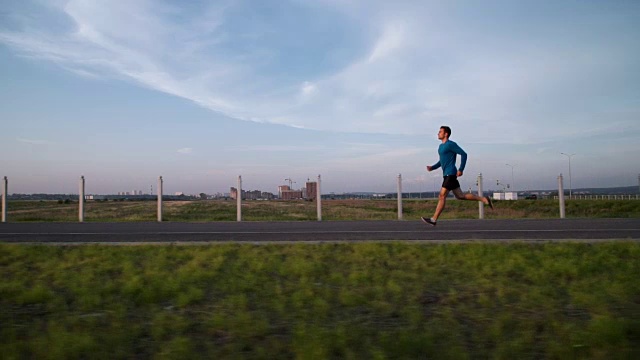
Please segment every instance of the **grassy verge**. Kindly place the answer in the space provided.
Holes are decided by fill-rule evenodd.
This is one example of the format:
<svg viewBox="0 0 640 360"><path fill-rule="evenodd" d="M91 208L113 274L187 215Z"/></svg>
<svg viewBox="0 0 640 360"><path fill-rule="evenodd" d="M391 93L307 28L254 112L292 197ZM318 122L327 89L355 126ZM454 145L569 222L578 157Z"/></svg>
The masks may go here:
<svg viewBox="0 0 640 360"><path fill-rule="evenodd" d="M323 220L397 220L397 200L324 200L323 204ZM235 201L164 201L163 217L164 221L191 221L195 222L214 221L236 221L236 205ZM317 218L315 202L297 201L245 201L243 205L243 219L249 221L284 221L313 220ZM146 202L88 202L85 206L85 221L156 221L157 204L147 200ZM11 201L8 206L9 220L13 222L28 221L78 221L78 203L60 204L56 202L38 201ZM619 218L640 218L640 200L571 200L566 202L566 216L570 218L602 217ZM559 218L559 207L556 200L520 200L518 201L497 201L495 210L484 211L487 219ZM441 219L478 219L478 204L474 202L450 200ZM418 220L420 216L432 215L436 206L436 200L404 200L403 205L403 214L405 219Z"/></svg>
<svg viewBox="0 0 640 360"><path fill-rule="evenodd" d="M401 243L369 244L166 246L106 247L98 246L65 247L0 245L0 352L4 358L150 358L171 359L200 358L455 358L640 358L640 245L620 242L591 244L487 244L421 245Z"/></svg>

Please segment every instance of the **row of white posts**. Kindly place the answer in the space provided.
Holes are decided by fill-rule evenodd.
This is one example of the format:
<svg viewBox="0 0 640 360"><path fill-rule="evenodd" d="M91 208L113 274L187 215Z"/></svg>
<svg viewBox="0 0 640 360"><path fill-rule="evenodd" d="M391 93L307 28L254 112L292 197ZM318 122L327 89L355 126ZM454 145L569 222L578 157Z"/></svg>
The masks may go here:
<svg viewBox="0 0 640 360"><path fill-rule="evenodd" d="M85 181L85 177L81 175L79 183L79 209L78 216L79 222L84 222ZM157 221L162 223L163 195L163 180L162 176L159 176L157 189ZM3 179L2 201L1 222L7 222L7 206L8 184L8 179L5 175ZM241 176L238 176L237 196L237 222L242 221L242 210L241 206L242 202L242 180ZM321 202L321 176L319 175L316 189L317 217L318 221L322 221Z"/></svg>
<svg viewBox="0 0 640 360"><path fill-rule="evenodd" d="M81 175L79 187L79 222L84 222L85 181L85 177ZM7 206L8 180L6 175L3 180L2 195L2 211L1 222L7 222ZM157 221L162 223L162 212L163 180L161 175L158 179L157 204ZM560 218L565 218L565 203L563 181L563 177L561 173L558 178ZM397 187L398 193L397 197L398 215L399 220L403 220L402 189L402 175L398 173L397 180ZM242 178L238 175L237 194L237 222L242 221ZM316 191L317 217L318 222L322 220L321 195L321 177L319 174ZM478 196L483 197L482 174L479 174L477 178ZM484 219L484 204L479 201L479 219Z"/></svg>

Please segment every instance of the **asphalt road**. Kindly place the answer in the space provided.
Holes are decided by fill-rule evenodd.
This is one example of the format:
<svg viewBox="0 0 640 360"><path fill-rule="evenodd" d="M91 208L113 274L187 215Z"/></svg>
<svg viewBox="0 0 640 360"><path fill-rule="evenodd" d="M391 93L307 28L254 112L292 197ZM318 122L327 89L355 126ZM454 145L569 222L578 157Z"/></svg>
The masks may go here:
<svg viewBox="0 0 640 360"><path fill-rule="evenodd" d="M531 219L527 220L441 220L435 228L420 221L334 221L312 222L214 222L204 223L148 222L126 223L0 223L0 243L112 243L116 244L152 242L181 243L224 242L274 242L377 241L397 240L437 242L446 241L547 241L570 240L595 241L618 239L640 241L640 219Z"/></svg>

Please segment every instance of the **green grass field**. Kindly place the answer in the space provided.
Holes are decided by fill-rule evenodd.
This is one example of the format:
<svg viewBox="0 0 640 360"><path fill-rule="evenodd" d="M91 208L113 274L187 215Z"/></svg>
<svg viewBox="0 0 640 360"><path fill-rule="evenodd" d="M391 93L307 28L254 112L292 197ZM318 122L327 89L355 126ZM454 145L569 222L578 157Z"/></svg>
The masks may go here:
<svg viewBox="0 0 640 360"><path fill-rule="evenodd" d="M144 358L172 359L203 358L296 358L307 359L378 358L533 358L640 358L640 245L628 241L590 244L571 243L530 245L515 243L427 245L399 243L349 244L166 246L99 246L55 247L0 244L0 353L3 359ZM323 200L323 220L397 220L396 200ZM236 221L235 201L194 201L190 202L164 202L164 221ZM248 201L243 203L244 221L307 221L316 219L315 202ZM156 202L87 202L85 221L156 221ZM9 221L77 221L77 203L9 201ZM640 217L640 201L567 200L567 217ZM558 218L558 203L552 200L497 202L495 211L485 210L486 218ZM477 203L451 200L442 219L477 219ZM404 200L404 219L414 220L434 212L435 200Z"/></svg>
<svg viewBox="0 0 640 360"><path fill-rule="evenodd" d="M174 246L36 246L0 244L0 353L3 359L98 359L131 358L143 359L246 358L352 359L419 358L464 359L470 358L527 359L627 359L640 358L640 244L628 242L599 243L485 244L427 245L400 243Z"/></svg>
<svg viewBox="0 0 640 360"><path fill-rule="evenodd" d="M390 220L397 219L397 200L323 200L322 220ZM165 201L163 211L163 220L185 222L236 221L236 201ZM296 201L245 201L242 208L243 220L252 221L305 221L317 219L316 202ZM85 204L85 222L157 221L157 205L154 201L128 202L96 202L90 201ZM10 201L8 205L8 221L15 222L42 221L78 221L78 203L59 204L55 201ZM599 217L620 218L640 218L640 200L566 200L566 217L571 218ZM496 209L492 211L486 208L485 215L486 219L559 218L559 206L556 200L520 200L518 201L496 201ZM478 204L474 202L449 200L441 219L478 219ZM436 200L403 200L403 217L408 220L418 220L420 216L433 214L436 206Z"/></svg>

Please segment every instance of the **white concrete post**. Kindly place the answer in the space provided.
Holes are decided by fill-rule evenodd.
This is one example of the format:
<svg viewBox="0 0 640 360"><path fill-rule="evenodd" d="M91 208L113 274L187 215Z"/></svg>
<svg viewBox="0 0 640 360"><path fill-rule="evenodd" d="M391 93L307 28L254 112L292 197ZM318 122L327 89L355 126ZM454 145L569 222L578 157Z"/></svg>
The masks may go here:
<svg viewBox="0 0 640 360"><path fill-rule="evenodd" d="M400 173L397 178L398 184L398 197L397 195L398 201L398 220L402 220L403 219L403 215L402 196L402 178Z"/></svg>
<svg viewBox="0 0 640 360"><path fill-rule="evenodd" d="M563 181L563 177L561 173L558 177L559 197L560 216L561 220L565 218L565 201L564 194Z"/></svg>
<svg viewBox="0 0 640 360"><path fill-rule="evenodd" d="M321 176L319 175L318 174L316 191L317 211L317 219L318 221L322 221L322 216L321 197Z"/></svg>
<svg viewBox="0 0 640 360"><path fill-rule="evenodd" d="M85 188L85 180L84 176L80 176L79 189L79 222L83 222L84 220L84 208Z"/></svg>
<svg viewBox="0 0 640 360"><path fill-rule="evenodd" d="M242 199L242 180L241 176L238 176L237 195L237 220L238 222L242 221L242 211L241 207Z"/></svg>
<svg viewBox="0 0 640 360"><path fill-rule="evenodd" d="M163 194L163 180L162 176L159 176L158 180L157 193L157 220L158 222L162 222L162 209L163 203L162 205L163 198L162 200Z"/></svg>
<svg viewBox="0 0 640 360"><path fill-rule="evenodd" d="M3 179L2 201L2 217L1 219L3 223L7 221L7 204L8 184L8 179L5 175Z"/></svg>
<svg viewBox="0 0 640 360"><path fill-rule="evenodd" d="M482 174L480 173L477 178L478 191L478 195L479 197L483 197L483 183ZM481 200L481 202L479 202L479 219L484 219L484 204Z"/></svg>

